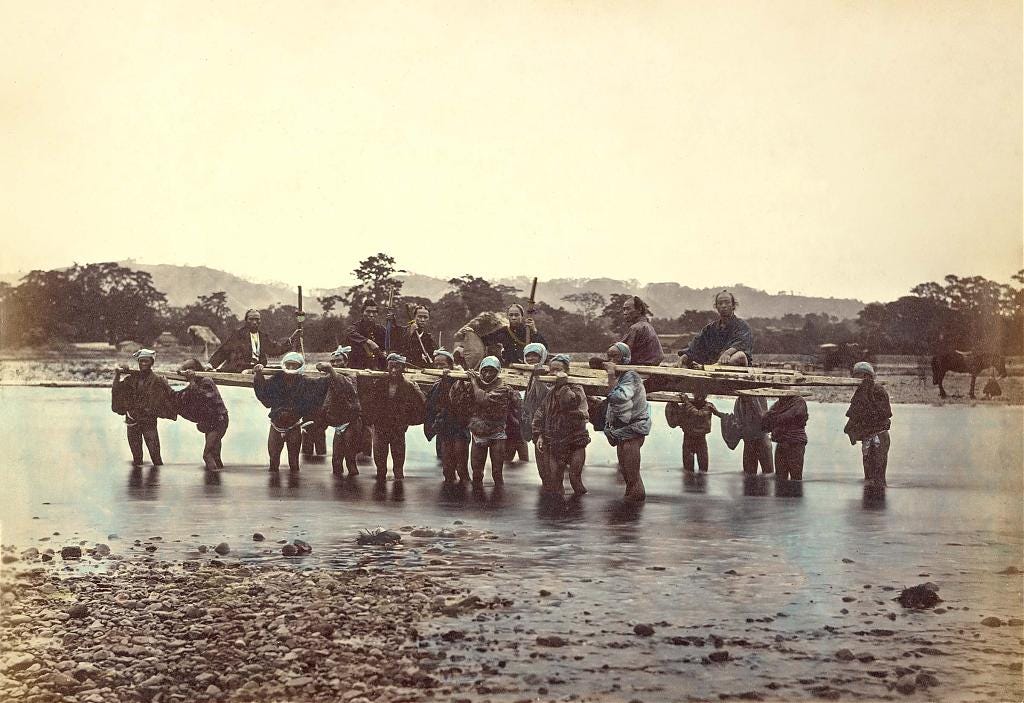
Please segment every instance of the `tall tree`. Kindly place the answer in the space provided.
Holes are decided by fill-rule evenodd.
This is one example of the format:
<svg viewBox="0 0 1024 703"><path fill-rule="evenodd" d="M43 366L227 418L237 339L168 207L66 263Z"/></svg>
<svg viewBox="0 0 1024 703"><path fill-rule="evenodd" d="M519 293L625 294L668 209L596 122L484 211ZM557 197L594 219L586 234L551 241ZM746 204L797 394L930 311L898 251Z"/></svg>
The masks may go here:
<svg viewBox="0 0 1024 703"><path fill-rule="evenodd" d="M582 314L585 322L589 324L594 318L604 307L606 303L604 296L595 292L584 292L582 293L573 293L562 297L562 300L571 304Z"/></svg>
<svg viewBox="0 0 1024 703"><path fill-rule="evenodd" d="M396 296L400 293L404 281L394 278L394 273L405 272L396 268L394 258L384 253L379 253L361 261L352 274L361 282L354 286L350 287L342 301L351 309L361 307L364 301L372 300L383 306L392 290Z"/></svg>

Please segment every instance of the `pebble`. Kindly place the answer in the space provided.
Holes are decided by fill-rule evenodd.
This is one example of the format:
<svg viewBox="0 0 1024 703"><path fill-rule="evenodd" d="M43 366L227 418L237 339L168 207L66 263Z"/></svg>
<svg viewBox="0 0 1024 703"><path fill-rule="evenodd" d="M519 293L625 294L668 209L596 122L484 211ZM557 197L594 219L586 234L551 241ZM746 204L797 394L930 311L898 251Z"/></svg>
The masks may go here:
<svg viewBox="0 0 1024 703"><path fill-rule="evenodd" d="M79 559L82 555L82 550L80 546L67 546L62 548L60 554L63 559Z"/></svg>
<svg viewBox="0 0 1024 703"><path fill-rule="evenodd" d="M74 619L81 619L87 617L90 611L88 605L81 603L76 603L69 608L67 612L68 616Z"/></svg>
<svg viewBox="0 0 1024 703"><path fill-rule="evenodd" d="M633 630L636 635L642 637L649 637L653 635L655 631L651 625L647 624L638 624L634 626Z"/></svg>
<svg viewBox="0 0 1024 703"><path fill-rule="evenodd" d="M228 554L231 550L229 545L225 542L221 542L213 549L217 554L224 555Z"/></svg>
<svg viewBox="0 0 1024 703"><path fill-rule="evenodd" d="M906 674L899 678L895 685L895 689L902 694L908 695L915 692L917 685L915 676L912 674Z"/></svg>
<svg viewBox="0 0 1024 703"><path fill-rule="evenodd" d="M291 544L286 544L282 546L281 551L282 555L287 557L296 556L298 553L298 549L295 545Z"/></svg>
<svg viewBox="0 0 1024 703"><path fill-rule="evenodd" d="M551 636L539 636L535 639L538 645L546 647L563 647L568 645L569 641L557 635L553 635Z"/></svg>
<svg viewBox="0 0 1024 703"><path fill-rule="evenodd" d="M255 532L252 537L253 541L263 541L265 540L265 536L263 534L259 532Z"/></svg>
<svg viewBox="0 0 1024 703"><path fill-rule="evenodd" d="M836 659L843 661L851 661L857 658L851 650L843 648L837 651L835 655Z"/></svg>
<svg viewBox="0 0 1024 703"><path fill-rule="evenodd" d="M1000 627L1005 623L999 618L994 616L990 616L982 619L981 624L988 627Z"/></svg>
<svg viewBox="0 0 1024 703"><path fill-rule="evenodd" d="M730 653L726 650L717 650L709 653L707 657L711 662L718 663L725 662L730 659Z"/></svg>

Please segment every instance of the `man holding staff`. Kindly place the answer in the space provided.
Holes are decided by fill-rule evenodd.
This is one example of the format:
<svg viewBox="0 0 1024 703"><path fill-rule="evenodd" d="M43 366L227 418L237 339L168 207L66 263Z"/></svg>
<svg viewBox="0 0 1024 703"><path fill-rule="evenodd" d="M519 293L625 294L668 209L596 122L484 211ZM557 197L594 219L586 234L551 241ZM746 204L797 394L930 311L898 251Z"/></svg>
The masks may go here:
<svg viewBox="0 0 1024 703"><path fill-rule="evenodd" d="M248 309L244 315L245 325L232 334L222 346L218 348L210 358L210 365L213 369L225 372L238 373L254 368L257 364L266 365L268 361L268 356L275 356L292 350L295 338L302 333L297 328L291 336L283 340L277 341L268 338L260 329L261 313L255 309Z"/></svg>
<svg viewBox="0 0 1024 703"><path fill-rule="evenodd" d="M501 361L503 368L515 363L525 363L524 350L527 344L533 342L547 345L544 337L538 330L533 318L527 316L524 307L518 303L514 303L507 308L508 325L480 338L486 346L501 345Z"/></svg>

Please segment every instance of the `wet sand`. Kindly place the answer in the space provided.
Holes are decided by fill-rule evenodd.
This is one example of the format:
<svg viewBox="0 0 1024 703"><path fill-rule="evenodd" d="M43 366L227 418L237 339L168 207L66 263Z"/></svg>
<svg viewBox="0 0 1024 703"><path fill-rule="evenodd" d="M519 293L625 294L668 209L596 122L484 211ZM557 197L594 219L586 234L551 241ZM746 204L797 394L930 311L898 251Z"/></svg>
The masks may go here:
<svg viewBox="0 0 1024 703"><path fill-rule="evenodd" d="M1020 700L1022 689L1022 575L1022 549L1020 409L902 406L895 416L887 491L862 488L858 453L840 433L843 406L812 403L806 479L799 492L768 477L744 478L736 469L740 457L711 436L712 473L684 478L679 468L679 435L658 423L643 452L649 500L641 507L623 504L610 447L595 435L584 476L591 493L578 500L543 498L532 463L510 467L503 490L444 492L431 446L412 430L405 485L377 487L368 475L335 480L323 459L307 461L299 474L269 475L264 468L265 412L244 388L224 390L233 421L225 442L226 471L207 475L197 463L202 437L187 423L161 423L166 467L130 469L122 429L102 389L0 388L0 440L14 451L2 466L4 558L0 576L0 698L35 700L581 700L860 699ZM892 600L903 587L927 582L938 586L939 607L915 612ZM361 528L397 529L403 542L391 548L356 544ZM285 558L281 542L309 541L312 553ZM59 556L67 545L86 549L81 560ZM46 442L25 442L47 426Z"/></svg>

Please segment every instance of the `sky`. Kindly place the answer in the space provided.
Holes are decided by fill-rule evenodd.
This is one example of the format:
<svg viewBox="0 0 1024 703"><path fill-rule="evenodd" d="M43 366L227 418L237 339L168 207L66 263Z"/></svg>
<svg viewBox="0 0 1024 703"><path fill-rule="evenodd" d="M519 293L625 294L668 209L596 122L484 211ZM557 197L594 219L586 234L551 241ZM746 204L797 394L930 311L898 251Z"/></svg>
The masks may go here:
<svg viewBox="0 0 1024 703"><path fill-rule="evenodd" d="M328 288L346 281L360 259L384 250L404 269L435 276L607 277L702 286L741 283L766 290L889 301L919 282L975 274L1006 282L1024 263L1022 215L1022 8L1020 2L638 1L456 2L35 2L0 0L0 233L0 273L120 259L211 266L253 279Z"/></svg>

